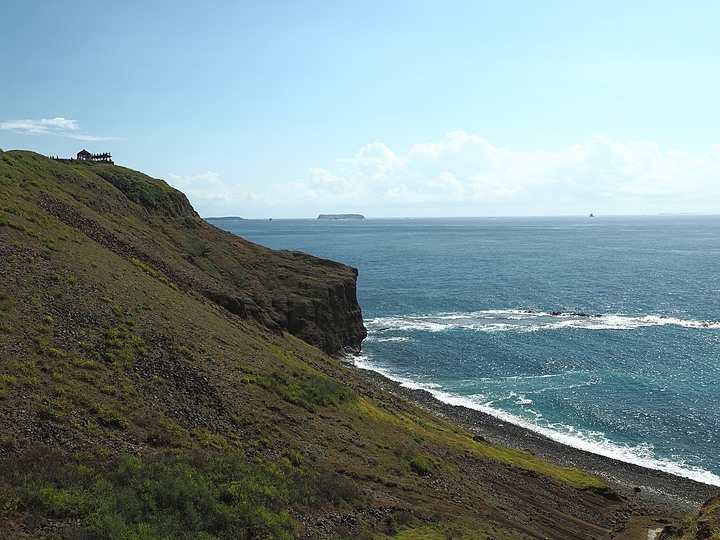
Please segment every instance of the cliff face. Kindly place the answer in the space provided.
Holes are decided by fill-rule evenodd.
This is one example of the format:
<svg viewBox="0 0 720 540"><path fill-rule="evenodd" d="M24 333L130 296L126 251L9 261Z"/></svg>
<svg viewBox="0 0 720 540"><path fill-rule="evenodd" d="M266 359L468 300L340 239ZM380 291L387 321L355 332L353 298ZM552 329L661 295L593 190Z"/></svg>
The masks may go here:
<svg viewBox="0 0 720 540"><path fill-rule="evenodd" d="M251 243L220 230L201 220L185 196L163 182L126 168L104 163L51 162L46 164L61 189L43 191L39 198L43 209L67 225L77 228L91 238L121 256L159 272L182 290L200 294L238 316L253 319L275 331L286 331L331 355L345 350L358 351L366 334L355 292L358 270L330 261L322 260L303 253L278 252ZM26 159L16 162L31 175L32 163L46 158L29 154L19 154ZM70 202L66 197L69 192L75 200Z"/></svg>
<svg viewBox="0 0 720 540"><path fill-rule="evenodd" d="M202 244L202 252L189 257L188 262L218 278L193 285L199 286L204 295L236 314L253 318L269 328L286 331L330 354L346 351L358 352L367 332L362 321L362 313L356 295L357 270L339 263L317 258L301 252L273 251L251 243L204 223L189 235ZM231 262L227 261L228 253L242 254Z"/></svg>
<svg viewBox="0 0 720 540"><path fill-rule="evenodd" d="M333 353L338 351L359 352L361 342L367 334L362 322L362 317L356 295L356 286L357 270L352 269L352 273L346 276L344 281L338 282L329 287L319 287L312 289L305 289L306 295L294 295L289 298L273 298L271 302L271 312L280 326L305 341L320 347L324 351ZM296 252L286 254L297 261L306 257L303 253ZM308 282L296 282L297 287L306 287ZM324 261L326 265L333 267L335 263Z"/></svg>

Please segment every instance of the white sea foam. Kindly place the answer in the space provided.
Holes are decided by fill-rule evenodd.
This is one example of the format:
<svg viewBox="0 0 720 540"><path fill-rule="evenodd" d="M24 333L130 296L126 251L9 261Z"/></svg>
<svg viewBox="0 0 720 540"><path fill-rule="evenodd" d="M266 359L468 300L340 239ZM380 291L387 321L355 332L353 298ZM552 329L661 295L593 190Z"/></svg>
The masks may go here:
<svg viewBox="0 0 720 540"><path fill-rule="evenodd" d="M560 423L542 425L542 414L532 410L528 411L535 416L535 422L499 409L493 406L494 402L481 395L462 396L445 392L438 384L424 384L397 376L387 370L374 365L367 356L357 356L354 361L357 367L374 371L409 388L426 390L439 400L454 406L461 406L480 411L500 419L538 433L565 445L628 463L666 472L673 475L687 478L710 485L720 486L720 476L709 471L687 464L682 459L674 460L659 458L655 455L652 445L642 444L631 446L612 442L601 432L580 430L573 426ZM516 397L524 403L531 400L525 400L525 396L515 394L508 397Z"/></svg>
<svg viewBox="0 0 720 540"><path fill-rule="evenodd" d="M493 332L511 331L530 332L571 328L583 330L631 330L639 328L672 325L690 329L720 329L720 322L678 318L652 314L642 315L609 314L597 315L582 313L570 313L512 310L487 310L483 311L428 314L414 314L396 317L381 317L367 320L366 324L372 335L383 332L400 332L417 331L438 332L459 329Z"/></svg>

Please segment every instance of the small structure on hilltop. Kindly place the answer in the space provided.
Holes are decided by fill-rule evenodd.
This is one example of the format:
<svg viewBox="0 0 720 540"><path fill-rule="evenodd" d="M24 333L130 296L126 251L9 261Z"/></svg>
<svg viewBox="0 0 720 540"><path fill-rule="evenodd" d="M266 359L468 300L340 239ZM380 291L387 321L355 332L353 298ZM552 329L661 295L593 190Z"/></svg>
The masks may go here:
<svg viewBox="0 0 720 540"><path fill-rule="evenodd" d="M88 161L103 162L113 164L112 157L110 152L101 153L97 154L93 154L89 152L85 149L77 153L77 161Z"/></svg>

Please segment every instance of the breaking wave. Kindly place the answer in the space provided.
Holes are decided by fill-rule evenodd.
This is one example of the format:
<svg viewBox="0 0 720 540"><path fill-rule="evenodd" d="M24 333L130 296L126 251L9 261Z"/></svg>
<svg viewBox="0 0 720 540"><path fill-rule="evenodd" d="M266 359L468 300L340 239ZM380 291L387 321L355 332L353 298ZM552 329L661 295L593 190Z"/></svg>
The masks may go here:
<svg viewBox="0 0 720 540"><path fill-rule="evenodd" d="M376 334L387 331L421 331L438 332L457 329L487 332L532 332L544 330L570 329L591 330L629 330L646 327L675 326L691 329L720 329L720 322L678 318L661 315L639 315L607 314L597 315L580 312L551 312L520 310L484 310L484 311L424 314L414 314L399 316L380 317L366 320L365 323L371 333Z"/></svg>

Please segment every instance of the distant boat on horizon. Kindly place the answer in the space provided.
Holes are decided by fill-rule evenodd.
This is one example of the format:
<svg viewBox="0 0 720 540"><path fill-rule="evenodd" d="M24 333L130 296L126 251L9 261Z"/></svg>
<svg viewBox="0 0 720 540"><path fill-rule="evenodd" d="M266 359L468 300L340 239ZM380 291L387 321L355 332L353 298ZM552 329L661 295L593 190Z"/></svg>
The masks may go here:
<svg viewBox="0 0 720 540"><path fill-rule="evenodd" d="M589 216L590 218L594 218L595 217L593 213L590 213Z"/></svg>

